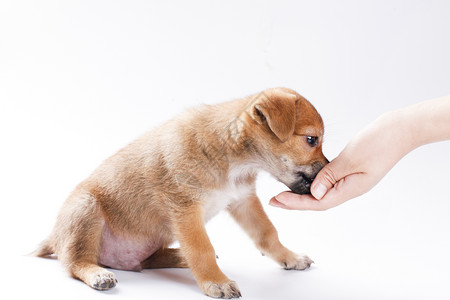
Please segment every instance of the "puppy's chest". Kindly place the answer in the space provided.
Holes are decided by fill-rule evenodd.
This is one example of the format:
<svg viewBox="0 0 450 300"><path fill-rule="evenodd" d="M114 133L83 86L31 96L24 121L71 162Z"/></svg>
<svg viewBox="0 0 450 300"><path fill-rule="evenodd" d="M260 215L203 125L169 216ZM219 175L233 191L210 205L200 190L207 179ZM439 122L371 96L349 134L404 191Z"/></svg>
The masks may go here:
<svg viewBox="0 0 450 300"><path fill-rule="evenodd" d="M254 189L253 185L245 184L227 184L224 188L215 190L209 192L206 197L203 204L204 217L205 221L208 221L222 210L231 204L237 201L244 201L253 193Z"/></svg>
<svg viewBox="0 0 450 300"><path fill-rule="evenodd" d="M226 184L220 189L210 191L207 196L203 205L204 211L204 219L207 221L234 202L239 201L245 201L250 195L254 193L254 180L256 176L256 168L250 164L244 164L240 165L235 165L230 168Z"/></svg>

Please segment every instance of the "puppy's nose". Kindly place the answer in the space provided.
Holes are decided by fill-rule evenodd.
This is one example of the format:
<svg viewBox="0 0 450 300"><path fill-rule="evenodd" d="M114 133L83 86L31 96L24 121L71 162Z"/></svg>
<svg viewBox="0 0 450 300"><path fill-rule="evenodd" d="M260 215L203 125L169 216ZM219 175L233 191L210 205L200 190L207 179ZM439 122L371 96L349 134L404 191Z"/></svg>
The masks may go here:
<svg viewBox="0 0 450 300"><path fill-rule="evenodd" d="M298 172L300 173L297 173L298 177L302 180L303 180L304 184L307 185L311 185L314 180L315 176L313 177L311 177L302 172Z"/></svg>
<svg viewBox="0 0 450 300"><path fill-rule="evenodd" d="M299 172L298 174L297 172L298 180L292 184L292 185L288 187L295 193L300 194L308 194L312 193L310 191L311 185L314 179L306 174L302 172Z"/></svg>

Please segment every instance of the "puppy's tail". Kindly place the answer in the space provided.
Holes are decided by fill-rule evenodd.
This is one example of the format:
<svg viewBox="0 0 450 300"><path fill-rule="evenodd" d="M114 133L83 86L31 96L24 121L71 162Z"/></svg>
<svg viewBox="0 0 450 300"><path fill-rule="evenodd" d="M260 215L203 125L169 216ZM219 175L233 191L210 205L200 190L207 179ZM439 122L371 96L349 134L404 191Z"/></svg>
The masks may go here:
<svg viewBox="0 0 450 300"><path fill-rule="evenodd" d="M55 252L53 247L51 246L50 239L46 239L40 243L37 249L29 254L29 256L34 256L46 258L51 258L55 257L53 255Z"/></svg>

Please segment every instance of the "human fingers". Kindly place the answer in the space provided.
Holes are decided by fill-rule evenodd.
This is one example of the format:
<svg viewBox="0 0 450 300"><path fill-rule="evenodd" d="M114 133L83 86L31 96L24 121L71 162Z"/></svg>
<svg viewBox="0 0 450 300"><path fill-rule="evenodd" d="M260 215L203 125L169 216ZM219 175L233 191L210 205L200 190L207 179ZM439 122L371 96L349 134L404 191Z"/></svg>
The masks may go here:
<svg viewBox="0 0 450 300"><path fill-rule="evenodd" d="M301 195L286 191L281 193L273 198L269 201L269 205L285 209L292 210L322 210L326 208L322 208L323 204L318 200L310 195Z"/></svg>
<svg viewBox="0 0 450 300"><path fill-rule="evenodd" d="M318 200L311 195L301 195L290 192L283 192L271 199L269 203L270 205L286 209L323 211L335 207L351 199L361 195L368 191L373 186L372 182L366 173L355 173L345 177L340 180L332 187L328 190L324 197Z"/></svg>
<svg viewBox="0 0 450 300"><path fill-rule="evenodd" d="M328 191L342 178L346 175L346 166L342 158L338 156L328 164L324 166L320 172L316 176L311 186L311 193L315 199L319 200L323 198Z"/></svg>
<svg viewBox="0 0 450 300"><path fill-rule="evenodd" d="M339 205L349 200L357 197L365 193L370 190L374 186L374 182L367 173L360 172L348 175L337 181L333 187L329 189L325 195L321 199L317 201L322 204L317 206L322 210L331 208Z"/></svg>

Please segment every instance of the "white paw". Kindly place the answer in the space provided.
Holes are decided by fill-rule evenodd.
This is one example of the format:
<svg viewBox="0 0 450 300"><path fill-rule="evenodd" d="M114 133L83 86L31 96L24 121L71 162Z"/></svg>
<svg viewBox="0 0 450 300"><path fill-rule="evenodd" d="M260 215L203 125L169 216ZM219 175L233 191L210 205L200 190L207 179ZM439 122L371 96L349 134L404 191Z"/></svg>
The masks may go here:
<svg viewBox="0 0 450 300"><path fill-rule="evenodd" d="M107 290L111 288L115 287L116 283L118 282L113 273L105 270L103 271L93 275L89 285L93 288L99 290Z"/></svg>
<svg viewBox="0 0 450 300"><path fill-rule="evenodd" d="M228 299L233 298L237 298L241 297L241 293L236 283L237 282L231 281L221 284L210 282L206 282L202 285L202 289L206 295L211 297L218 298L223 298Z"/></svg>
<svg viewBox="0 0 450 300"><path fill-rule="evenodd" d="M307 256L305 255L300 255L292 254L285 258L283 262L282 261L282 266L287 270L304 270L310 267L313 262L314 264L314 261Z"/></svg>

